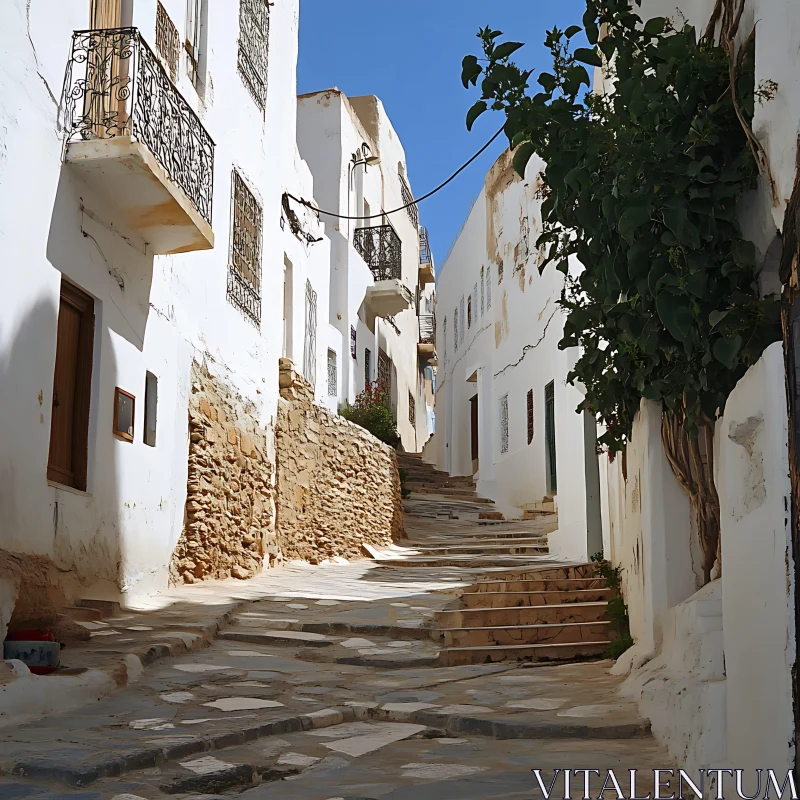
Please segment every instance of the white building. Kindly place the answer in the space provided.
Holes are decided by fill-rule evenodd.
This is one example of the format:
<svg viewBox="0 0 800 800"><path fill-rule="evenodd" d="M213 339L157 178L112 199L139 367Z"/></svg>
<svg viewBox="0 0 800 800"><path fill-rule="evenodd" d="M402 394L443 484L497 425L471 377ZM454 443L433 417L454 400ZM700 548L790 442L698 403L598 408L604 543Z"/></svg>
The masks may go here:
<svg viewBox="0 0 800 800"><path fill-rule="evenodd" d="M425 450L425 458L452 475L474 475L480 495L491 497L508 516L520 516L524 511L548 507L551 502L557 507L559 528L551 537L551 551L580 562L602 548L594 419L575 413L583 397L579 388L565 383L576 353L557 349L565 319L557 304L564 277L552 268L538 274L542 257L534 245L541 231L541 201L537 191L540 162L531 161L524 182L514 171L507 150L487 174L484 185L437 279L437 327L438 373L436 399L437 431Z"/></svg>
<svg viewBox="0 0 800 800"><path fill-rule="evenodd" d="M410 453L420 451L432 432L431 396L434 323L433 265L425 229L420 227L418 206L402 207L413 202L402 145L379 98L372 96L349 98L336 88L300 96L298 104L298 146L314 177L314 201L324 213L320 215L331 243L329 323L334 334L328 343L330 364L337 374L335 393L331 387L331 404L351 403L368 382L378 382L389 389L403 448Z"/></svg>
<svg viewBox="0 0 800 800"><path fill-rule="evenodd" d="M313 177L296 146L298 1L212 0L10 0L0 7L0 43L4 65L0 75L0 248L4 254L3 287L5 310L0 317L0 549L48 556L72 579L76 596L132 601L166 588L171 555L183 529L187 494L188 412L194 365L203 365L247 417L264 430L269 452L278 401L278 359L289 356L315 387L317 402L327 403L329 352L349 365L347 326L357 316L342 305L342 324L329 325L329 311L340 302L341 286L332 277L331 244L316 214L285 196L314 197ZM410 323L399 337L387 325L382 337L397 339L374 349L373 373L381 346L399 363L408 356L414 374L418 361ZM400 225L404 239L404 274L413 290L418 267L418 241L408 221ZM384 142L388 129L376 120L369 141L399 161L403 152ZM411 449L427 435L422 408L417 433L403 425L404 444ZM400 203L399 188L387 182L386 203ZM373 278L361 261L360 292ZM406 396L397 402L407 420Z"/></svg>

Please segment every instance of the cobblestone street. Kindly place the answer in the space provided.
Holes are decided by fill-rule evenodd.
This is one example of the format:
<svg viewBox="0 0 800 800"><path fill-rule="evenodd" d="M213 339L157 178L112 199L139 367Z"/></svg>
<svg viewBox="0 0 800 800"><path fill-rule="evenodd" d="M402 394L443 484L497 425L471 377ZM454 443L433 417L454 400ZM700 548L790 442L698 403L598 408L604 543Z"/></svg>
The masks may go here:
<svg viewBox="0 0 800 800"><path fill-rule="evenodd" d="M670 766L664 752L655 744L633 704L616 696L618 679L608 674L608 661L553 665L508 662L441 667L435 613L452 605L477 574L501 575L507 567L432 566L424 551L445 541L453 546L531 527L531 523L504 523L487 528L479 519L477 505L430 496L407 502L408 547L395 549L382 560L312 566L296 563L266 572L248 582L220 581L180 589L145 608L92 623L92 645L71 654L72 663L103 661L109 666L150 644L156 654L141 676L101 700L21 726L6 726L0 735L0 799L75 800L231 797L330 800L334 798L520 798L539 793L531 769L588 768L627 770ZM220 632L212 638L211 611L222 621ZM544 555L529 558L537 567L553 566ZM170 635L182 648L167 648Z"/></svg>

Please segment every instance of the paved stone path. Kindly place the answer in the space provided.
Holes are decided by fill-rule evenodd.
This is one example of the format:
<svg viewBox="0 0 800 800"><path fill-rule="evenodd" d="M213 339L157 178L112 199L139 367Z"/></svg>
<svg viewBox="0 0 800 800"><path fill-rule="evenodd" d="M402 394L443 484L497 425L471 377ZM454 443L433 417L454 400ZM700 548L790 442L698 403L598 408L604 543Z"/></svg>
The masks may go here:
<svg viewBox="0 0 800 800"><path fill-rule="evenodd" d="M616 695L618 679L608 674L609 662L523 667L513 663L438 667L439 643L430 636L435 612L455 604L460 589L475 579L475 567L405 564L391 560L317 566L292 564L245 582L217 582L182 588L154 600L149 607L94 624L92 646L73 653L74 662L93 667L99 659L118 660L134 638L137 649L163 645L167 633L183 634L183 650L162 652L123 688L87 705L26 724L0 718L0 800L87 800L233 797L302 800L528 798L541 795L530 769L589 768L625 770L672 766L632 704ZM476 510L450 503L446 519L440 516L437 497L414 501L405 524L415 549L447 540L476 541L486 533Z"/></svg>

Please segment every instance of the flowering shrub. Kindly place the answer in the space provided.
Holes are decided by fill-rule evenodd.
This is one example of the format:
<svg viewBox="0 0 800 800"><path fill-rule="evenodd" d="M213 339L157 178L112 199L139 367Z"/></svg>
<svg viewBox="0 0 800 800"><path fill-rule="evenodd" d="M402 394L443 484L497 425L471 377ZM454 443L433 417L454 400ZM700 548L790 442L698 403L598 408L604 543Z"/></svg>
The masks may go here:
<svg viewBox="0 0 800 800"><path fill-rule="evenodd" d="M358 394L352 406L348 404L342 409L341 414L344 418L364 428L374 436L383 442L393 447L399 443L399 437L391 408L390 399L387 391L377 383L371 383L366 385L364 390Z"/></svg>

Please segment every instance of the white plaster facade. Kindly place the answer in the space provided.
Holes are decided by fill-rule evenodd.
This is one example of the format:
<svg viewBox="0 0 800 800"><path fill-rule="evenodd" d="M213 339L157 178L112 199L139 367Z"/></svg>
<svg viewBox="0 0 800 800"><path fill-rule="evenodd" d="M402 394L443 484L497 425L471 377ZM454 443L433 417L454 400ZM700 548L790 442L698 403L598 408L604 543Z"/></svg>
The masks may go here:
<svg viewBox="0 0 800 800"><path fill-rule="evenodd" d="M298 0L269 5L268 88L264 110L254 101L236 66L240 33L239 2L202 2L202 49L198 87L187 77L188 59L181 47L176 88L196 112L215 144L212 250L154 256L147 243L123 226L114 206L98 195L95 185L62 160L63 124L61 92L73 31L90 27L90 0L9 0L0 9L0 196L4 310L0 318L0 545L10 551L46 554L73 577L76 597L133 601L166 588L170 557L182 530L186 495L188 440L187 412L192 361L199 361L256 409L259 424L271 431L277 410L278 360L284 352L302 366L306 338L304 309L307 282L316 293L319 311L315 363L317 400L325 399L327 351L337 340L323 310L329 307L330 243L314 213L293 209L314 243L293 234L282 212L282 193L313 196L312 175L297 151L295 130ZM95 324L89 421L87 488L85 492L47 482L47 473L60 286L63 277L93 297ZM225 298L230 255L232 170L237 170L262 207L261 318L258 327ZM134 26L155 50L156 0L122 0L120 24ZM111 432L115 386L136 395L134 441L125 441ZM146 371L158 377L156 447L143 442ZM182 41L186 29L187 0L161 0ZM286 335L281 304L286 269L290 270ZM130 190L120 181L121 196Z"/></svg>
<svg viewBox="0 0 800 800"><path fill-rule="evenodd" d="M600 510L594 423L575 412L583 397L580 388L565 382L577 353L558 349L565 317L556 305L564 279L554 268L538 273L541 256L535 246L542 225L537 183L542 161L531 160L524 181L515 174L506 151L487 174L485 183L437 279L437 335L438 371L436 399L437 431L425 450L425 458L452 475L475 475L479 494L493 498L507 516L518 516L552 498L559 513L559 528L550 538L551 551L566 559L585 561L601 548ZM549 385L553 392L555 439L555 487L551 473L547 442L546 397ZM473 459L472 405L477 397L477 459ZM533 431L529 437L528 415L530 391L533 399Z"/></svg>
<svg viewBox="0 0 800 800"><path fill-rule="evenodd" d="M349 98L336 88L300 96L298 103L298 146L314 177L314 199L318 208L341 216L320 215L331 243L329 324L335 332L329 348L337 354L337 392L329 398L333 407L351 403L367 383L378 380L378 361L381 350L391 361L391 396L402 446L408 452L419 452L432 432L431 395L432 371L419 356L420 318L435 313L434 286L420 284L420 236L418 226L407 209L383 216L383 212L401 208L407 201L401 192L401 176L408 176L403 147L379 98L372 96ZM391 225L401 242L400 286L388 287L390 295L405 291L408 307L386 318L371 299L372 293L391 281L378 281L353 243L358 229ZM371 157L379 159L375 164L363 163ZM350 216L364 219L342 219Z"/></svg>

